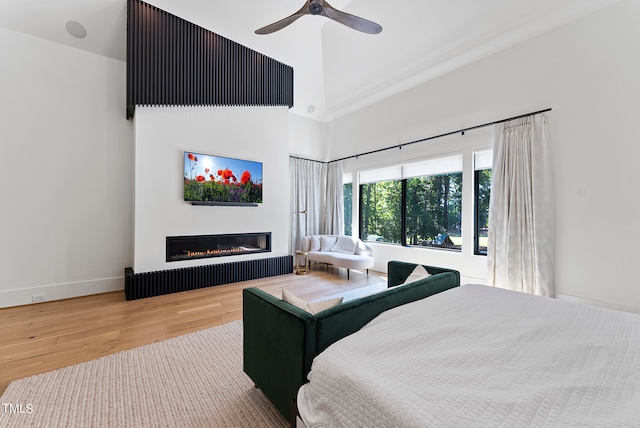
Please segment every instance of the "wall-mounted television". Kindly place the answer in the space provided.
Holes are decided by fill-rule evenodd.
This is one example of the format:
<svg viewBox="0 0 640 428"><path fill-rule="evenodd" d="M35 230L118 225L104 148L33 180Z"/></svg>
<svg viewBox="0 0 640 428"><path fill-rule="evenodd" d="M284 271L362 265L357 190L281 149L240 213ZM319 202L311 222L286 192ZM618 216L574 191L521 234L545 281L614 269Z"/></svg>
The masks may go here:
<svg viewBox="0 0 640 428"><path fill-rule="evenodd" d="M193 152L184 152L184 200L195 205L226 205L255 206L263 202L263 166L261 162L237 159Z"/></svg>

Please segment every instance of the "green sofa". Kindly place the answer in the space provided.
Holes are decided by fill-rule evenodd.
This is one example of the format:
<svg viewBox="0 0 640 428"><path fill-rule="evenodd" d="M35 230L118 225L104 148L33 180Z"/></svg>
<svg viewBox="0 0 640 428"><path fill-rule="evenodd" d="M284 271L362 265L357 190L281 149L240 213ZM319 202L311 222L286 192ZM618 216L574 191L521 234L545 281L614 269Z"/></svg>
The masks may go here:
<svg viewBox="0 0 640 428"><path fill-rule="evenodd" d="M460 285L459 271L423 265L432 276L399 287L418 264L395 261L389 261L388 266L388 290L349 301L313 315L257 288L243 289L243 364L244 370L281 413L288 419L292 416L292 403L299 389L306 381L314 357L333 343L357 331L383 311L418 300Z"/></svg>

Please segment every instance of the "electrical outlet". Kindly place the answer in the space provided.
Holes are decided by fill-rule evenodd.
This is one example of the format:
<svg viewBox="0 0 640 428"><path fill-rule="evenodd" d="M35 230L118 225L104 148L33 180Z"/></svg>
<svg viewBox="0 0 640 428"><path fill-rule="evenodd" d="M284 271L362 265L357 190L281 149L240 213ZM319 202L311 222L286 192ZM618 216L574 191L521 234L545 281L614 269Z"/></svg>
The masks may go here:
<svg viewBox="0 0 640 428"><path fill-rule="evenodd" d="M32 302L42 302L46 300L46 295L44 294L40 294L38 295L32 295Z"/></svg>

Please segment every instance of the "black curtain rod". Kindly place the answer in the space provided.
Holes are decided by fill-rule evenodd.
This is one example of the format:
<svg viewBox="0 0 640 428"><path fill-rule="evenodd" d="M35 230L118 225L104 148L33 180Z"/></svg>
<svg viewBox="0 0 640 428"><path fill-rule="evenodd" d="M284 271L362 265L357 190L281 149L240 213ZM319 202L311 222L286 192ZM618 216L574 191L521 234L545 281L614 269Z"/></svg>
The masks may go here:
<svg viewBox="0 0 640 428"><path fill-rule="evenodd" d="M291 158L308 161L319 163L322 163L325 164L329 162L320 161L312 159L305 158L291 155L289 157Z"/></svg>
<svg viewBox="0 0 640 428"><path fill-rule="evenodd" d="M462 129L442 134L421 139L384 148L349 156L327 162L329 163L336 162L357 157L399 148L409 145L443 137L472 130L505 122L546 112L551 111L551 107L546 109L505 119L495 121Z"/></svg>

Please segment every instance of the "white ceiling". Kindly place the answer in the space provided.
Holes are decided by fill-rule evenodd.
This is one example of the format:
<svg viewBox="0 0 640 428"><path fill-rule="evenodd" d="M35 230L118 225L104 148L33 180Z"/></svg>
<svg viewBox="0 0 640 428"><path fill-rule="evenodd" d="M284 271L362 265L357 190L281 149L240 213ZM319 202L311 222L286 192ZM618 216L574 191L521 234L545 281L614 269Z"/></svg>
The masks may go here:
<svg viewBox="0 0 640 428"><path fill-rule="evenodd" d="M305 16L279 32L261 36L253 34L255 30L291 14L304 5L304 0L148 0L153 5L294 67L294 113L320 120L329 120L404 90L617 2L618 0L407 0L394 2L387 0L331 0L334 7L379 23L384 29L379 35L363 34L319 16ZM125 61L126 19L126 0L0 0L0 26L119 60ZM87 28L87 38L77 40L66 32L65 23L70 20L78 21Z"/></svg>

